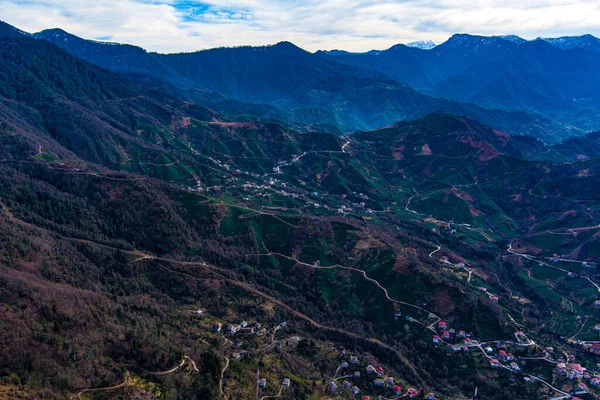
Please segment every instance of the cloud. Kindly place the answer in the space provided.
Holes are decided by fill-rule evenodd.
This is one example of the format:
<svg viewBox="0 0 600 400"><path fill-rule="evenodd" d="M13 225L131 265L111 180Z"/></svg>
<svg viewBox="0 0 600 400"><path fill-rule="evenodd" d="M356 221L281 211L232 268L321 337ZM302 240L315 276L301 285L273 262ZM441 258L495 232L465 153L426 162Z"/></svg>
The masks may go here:
<svg viewBox="0 0 600 400"><path fill-rule="evenodd" d="M583 34L588 33L600 35L600 3L596 0L478 0L400 0L378 1L356 0L78 0L0 0L3 20L31 33L56 26L82 37L100 40L110 38L114 41L135 44L150 50L165 52L188 51L219 46L258 45L287 40L312 51L320 49L344 49L354 51L386 48L396 44L419 40L443 41L456 32L487 35L514 34L527 38Z"/></svg>

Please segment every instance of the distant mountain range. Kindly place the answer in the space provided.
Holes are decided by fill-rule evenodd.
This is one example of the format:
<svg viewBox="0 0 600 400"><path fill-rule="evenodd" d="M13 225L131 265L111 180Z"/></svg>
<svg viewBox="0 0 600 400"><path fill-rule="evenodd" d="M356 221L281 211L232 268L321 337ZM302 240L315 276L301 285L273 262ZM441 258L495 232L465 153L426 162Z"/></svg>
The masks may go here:
<svg viewBox="0 0 600 400"><path fill-rule="evenodd" d="M50 41L80 58L122 74L139 83L207 106L217 111L231 115L250 114L263 118L280 120L295 124L318 124L347 132L363 129L373 129L436 112L444 112L471 117L510 134L527 135L552 143L600 129L600 63L599 40L590 35L528 41L516 36L487 37L457 34L436 47L431 41L392 46L389 50L354 53L335 51L310 53L288 42L282 42L272 46L225 48L178 54L151 53L135 46L86 40L56 28L33 34L34 38ZM7 25L2 29L12 35L27 34Z"/></svg>
<svg viewBox="0 0 600 400"><path fill-rule="evenodd" d="M149 53L139 47L85 40L58 29L53 29L34 34L35 38L51 41L78 57L146 83L150 77L155 87L173 86L181 96L229 114L245 114L250 108L260 117L281 119L294 123L321 123L348 131L379 128L402 120L418 118L433 112L446 112L468 116L512 134L530 135L550 143L600 128L595 117L597 97L594 69L599 65L600 54L578 48L569 50L578 57L562 57L563 51L543 41L517 43L507 38L456 35L446 42L427 50L432 43L398 45L386 50L356 54L340 51L309 53L288 42L283 42L272 46L225 48L178 54ZM248 104L262 104L262 114ZM576 83L572 76L582 77Z"/></svg>
<svg viewBox="0 0 600 400"><path fill-rule="evenodd" d="M403 45L398 45L379 53L343 54L318 53L343 63L382 74L390 78L407 84L426 94L474 103L486 108L537 113L564 125L584 130L595 130L600 128L600 73L600 63L599 40L591 35L528 41L515 36L489 37L456 34L444 43L428 51Z"/></svg>

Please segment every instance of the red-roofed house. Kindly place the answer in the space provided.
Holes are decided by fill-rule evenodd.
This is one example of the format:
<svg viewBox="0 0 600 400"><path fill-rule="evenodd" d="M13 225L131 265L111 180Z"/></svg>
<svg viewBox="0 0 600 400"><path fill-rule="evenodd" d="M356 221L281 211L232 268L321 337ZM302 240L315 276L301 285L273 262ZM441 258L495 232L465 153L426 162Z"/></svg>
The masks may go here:
<svg viewBox="0 0 600 400"><path fill-rule="evenodd" d="M450 332L448 331L443 331L442 336L445 339L449 339L450 337Z"/></svg>
<svg viewBox="0 0 600 400"><path fill-rule="evenodd" d="M439 344L439 336L435 335L434 337L433 335L433 343L437 344L438 342Z"/></svg>
<svg viewBox="0 0 600 400"><path fill-rule="evenodd" d="M412 398L418 396L419 392L419 390L412 388L411 387L408 391L408 396Z"/></svg>
<svg viewBox="0 0 600 400"><path fill-rule="evenodd" d="M384 371L385 370L381 367L377 367L377 369L376 370L378 375L381 376L383 375Z"/></svg>
<svg viewBox="0 0 600 400"><path fill-rule="evenodd" d="M442 329L447 329L448 325L447 326L447 322L441 321L439 323L439 327Z"/></svg>
<svg viewBox="0 0 600 400"><path fill-rule="evenodd" d="M394 386L393 387L393 391L395 395L400 395L402 394L402 390L400 386L396 385Z"/></svg>

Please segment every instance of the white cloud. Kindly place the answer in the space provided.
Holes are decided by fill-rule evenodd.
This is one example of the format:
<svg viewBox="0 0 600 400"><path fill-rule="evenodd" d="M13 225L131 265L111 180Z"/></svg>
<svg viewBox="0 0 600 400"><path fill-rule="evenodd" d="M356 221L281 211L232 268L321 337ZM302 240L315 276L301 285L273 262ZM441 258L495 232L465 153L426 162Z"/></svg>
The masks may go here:
<svg viewBox="0 0 600 400"><path fill-rule="evenodd" d="M110 37L113 41L136 44L150 50L166 52L186 51L219 46L256 45L288 40L309 50L340 48L355 51L389 47L394 44L420 40L443 41L456 32L488 35L501 34L515 34L525 37L572 35L587 33L600 35L600 3L596 0L478 0L403 0L373 1L357 0L184 0L0 0L1 18L21 29L32 32L56 26L84 38L99 38Z"/></svg>

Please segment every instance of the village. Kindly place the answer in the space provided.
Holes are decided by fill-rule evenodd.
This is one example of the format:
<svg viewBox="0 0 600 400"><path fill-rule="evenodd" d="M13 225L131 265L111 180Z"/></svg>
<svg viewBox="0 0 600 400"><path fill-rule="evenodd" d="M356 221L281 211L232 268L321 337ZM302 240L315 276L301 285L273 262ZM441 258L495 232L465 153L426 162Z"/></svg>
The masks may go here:
<svg viewBox="0 0 600 400"><path fill-rule="evenodd" d="M406 322L415 322L434 332L431 341L436 346L443 346L449 353L462 354L477 350L486 358L491 369L510 371L510 381L516 383L519 379L526 384L540 383L564 398L595 392L593 388L600 386L600 374L589 370L574 362L574 357L563 351L555 355L552 347L538 345L521 330L516 330L514 340L498 340L482 342L464 330L452 327L435 315L429 316L437 321L426 323L419 321L413 317L406 316ZM331 195L296 187L280 179L283 173L282 169L297 163L306 153L287 161L279 161L271 173L262 175L237 169L233 170L231 166L209 156L209 160L215 165L231 174L223 176L224 184L220 186L206 186L198 181L195 187L187 186L186 190L197 193L216 194L226 189L233 189L246 202L255 201L259 203L263 197L272 202L272 196L279 196L301 204L298 209L309 208L314 212L323 212L342 216L353 215L366 217L386 210L374 211L375 205L366 194L353 192L339 195ZM403 388L397 384L397 379L383 373L383 368L360 364L357 357L351 356L341 362L333 377L327 384L326 390L329 394L338 396L344 393L354 398L370 399L369 394L376 393L381 400L388 396L435 399L434 393L423 393L410 385ZM250 326L243 322L236 325L228 325L223 332L230 335L250 333L259 337L268 335L268 331L258 323ZM547 362L555 366L554 371L555 379L548 381L546 377L525 372L527 363L535 361ZM438 261L445 267L466 274L466 281L470 284L475 271L462 261L455 262L444 256ZM459 228L468 231L474 229L467 224L440 221L451 235L456 233ZM600 354L600 342L575 341L575 345L585 348L588 352ZM239 350L230 354L233 361L247 356L247 351L241 349L241 339L231 342ZM485 287L480 286L476 288L493 303L499 303L500 298ZM569 391L563 391L552 382L563 378L573 382ZM281 379L279 395L294 382L288 377ZM257 393L272 383L261 377L257 381ZM522 357L520 349L534 349L538 354L534 357ZM261 209L287 210L287 206L273 207L262 205ZM596 262L582 262L583 267L596 268ZM564 259L555 255L549 261L577 261ZM278 331L286 325L273 327L272 336ZM214 326L215 334L223 331L221 326ZM320 269L319 261L315 261L312 266ZM420 215L408 208L410 198L405 210ZM271 349L277 344L273 341L269 345ZM439 246L430 255L440 250ZM600 323L595 328L600 332ZM520 326L508 315L516 326ZM509 253L517 254L509 248ZM596 303L600 308L600 299ZM540 260L541 265L548 265ZM298 341L297 337L290 341ZM568 272L570 277L575 274ZM400 311L395 317L401 316ZM367 377L369 384L365 385Z"/></svg>

